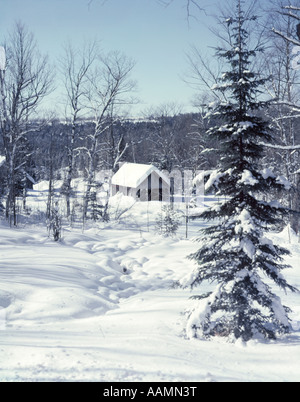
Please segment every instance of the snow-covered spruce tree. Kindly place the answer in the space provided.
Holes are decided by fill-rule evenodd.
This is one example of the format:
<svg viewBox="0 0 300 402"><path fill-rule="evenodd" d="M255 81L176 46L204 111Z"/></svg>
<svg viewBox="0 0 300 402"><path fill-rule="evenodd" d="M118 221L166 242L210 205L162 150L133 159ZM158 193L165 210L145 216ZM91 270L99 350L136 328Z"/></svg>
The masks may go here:
<svg viewBox="0 0 300 402"><path fill-rule="evenodd" d="M158 216L156 220L156 229L158 233L164 237L171 237L175 236L180 225L180 221L181 217L180 214L173 209L172 205L163 205L161 211L158 215Z"/></svg>
<svg viewBox="0 0 300 402"><path fill-rule="evenodd" d="M216 189L220 198L226 199L218 205L210 208L202 213L201 218L213 223L202 231L201 248L189 257L199 263L188 285L193 288L206 281L218 284L214 292L197 297L197 307L189 314L187 333L188 337L200 337L225 336L233 340L240 339L246 342L256 337L276 339L277 335L290 332L289 308L282 305L279 297L272 292L272 281L284 290L298 291L293 286L289 285L282 275L281 270L287 267L282 259L289 252L274 244L265 236L265 232L277 227L286 212L277 201L267 202L263 196L276 190L282 190L284 185L283 180L278 178L268 169L260 168L259 163L263 153L261 142L267 143L272 140L272 135L266 123L257 114L267 104L257 100L263 80L258 78L257 74L249 70L254 57L260 49L250 50L248 30L244 27L256 19L244 13L238 0L235 16L226 20L231 33L231 48L227 50L219 48L216 55L227 59L229 66L228 71L224 73L216 90L226 91L228 103L220 103L210 111L214 121L218 120L221 124L210 129L209 134L217 138L220 143L218 168L207 175L206 189ZM263 277L268 277L268 283L263 281Z"/></svg>

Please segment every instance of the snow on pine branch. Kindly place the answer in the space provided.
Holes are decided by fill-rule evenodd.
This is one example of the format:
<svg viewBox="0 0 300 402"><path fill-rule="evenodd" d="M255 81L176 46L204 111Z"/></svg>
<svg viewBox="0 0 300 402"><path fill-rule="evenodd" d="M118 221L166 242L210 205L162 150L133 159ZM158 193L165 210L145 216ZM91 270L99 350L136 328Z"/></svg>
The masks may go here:
<svg viewBox="0 0 300 402"><path fill-rule="evenodd" d="M259 145L264 146L270 148L282 150L288 150L293 151L299 149L300 149L300 145L293 145L289 146L281 145L275 144L277 145L262 143L264 142L260 142Z"/></svg>
<svg viewBox="0 0 300 402"><path fill-rule="evenodd" d="M208 178L207 182L205 184L205 190L209 189L212 185L217 185L222 177L227 173L219 170L207 170L200 173L194 178L193 183L195 185L204 182L206 178Z"/></svg>
<svg viewBox="0 0 300 402"><path fill-rule="evenodd" d="M238 184L242 184L246 185L253 186L259 183L259 181L253 177L252 173L248 170L244 170L242 174L241 179L236 183Z"/></svg>
<svg viewBox="0 0 300 402"><path fill-rule="evenodd" d="M210 188L214 186L217 188L220 181L223 177L232 174L232 169L228 169L228 170L224 172L220 170L209 170L203 171L196 176L193 181L193 185L198 185L204 182L205 182L205 186L204 185L205 191L209 190ZM276 179L277 184L282 185L288 192L292 186L291 182L287 180L284 176L278 176L274 174L274 172L267 168L264 168L260 173L262 177L266 180L270 178L272 179ZM236 183L250 186L254 186L260 182L253 176L253 174L248 170L244 170L239 181ZM205 179L207 179L206 183Z"/></svg>

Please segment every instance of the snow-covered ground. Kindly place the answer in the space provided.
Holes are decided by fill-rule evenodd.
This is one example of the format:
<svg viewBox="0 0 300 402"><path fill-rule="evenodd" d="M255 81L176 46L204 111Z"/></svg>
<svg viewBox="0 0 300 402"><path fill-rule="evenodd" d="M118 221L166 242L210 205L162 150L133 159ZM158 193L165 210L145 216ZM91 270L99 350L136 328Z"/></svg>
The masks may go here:
<svg viewBox="0 0 300 402"><path fill-rule="evenodd" d="M203 381L300 381L300 295L279 293L284 303L292 308L293 333L275 342L250 341L246 346L240 343L232 344L221 338L213 341L187 340L184 335L185 317L183 313L194 301L189 300L191 292L173 287L175 281L181 280L193 270L195 264L185 257L200 246L192 240L202 222L194 221L189 228L189 239L185 239L185 230L183 226L176 238L163 238L155 232L153 221L160 208L159 203L140 203L133 206L120 220L88 227L64 227L62 240L58 244L48 237L47 229L41 225L22 225L17 229L9 229L3 221L0 225L0 381L158 381L162 382ZM284 273L291 284L300 288L300 245L297 238L286 231L275 236L280 243L291 249L293 255L287 259L293 268ZM37 193L33 193L35 202L43 203Z"/></svg>

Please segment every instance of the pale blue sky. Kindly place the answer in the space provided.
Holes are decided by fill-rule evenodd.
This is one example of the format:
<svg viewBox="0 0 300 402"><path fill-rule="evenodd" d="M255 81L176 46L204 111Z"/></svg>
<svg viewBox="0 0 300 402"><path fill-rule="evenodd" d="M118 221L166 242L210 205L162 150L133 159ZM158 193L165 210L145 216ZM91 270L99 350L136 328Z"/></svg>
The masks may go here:
<svg viewBox="0 0 300 402"><path fill-rule="evenodd" d="M186 111L191 110L190 104L195 91L187 86L181 78L188 69L185 53L194 44L206 51L208 45L214 45L217 41L207 28L215 21L201 12L194 10L199 20L190 19L188 24L186 17L185 0L176 0L167 8L162 6L158 0L108 0L103 4L103 0L94 0L89 7L88 0L0 0L0 43L4 36L13 26L15 21L21 20L34 34L43 53L47 53L53 64L62 52L62 45L69 40L75 43L82 43L82 39L97 38L101 41L102 48L106 50L120 50L136 61L136 66L133 71L132 78L137 80L139 92L137 93L143 104L131 112L135 114L141 110L168 102L176 102L184 104ZM208 12L214 12L214 2L203 0L203 5L209 5Z"/></svg>

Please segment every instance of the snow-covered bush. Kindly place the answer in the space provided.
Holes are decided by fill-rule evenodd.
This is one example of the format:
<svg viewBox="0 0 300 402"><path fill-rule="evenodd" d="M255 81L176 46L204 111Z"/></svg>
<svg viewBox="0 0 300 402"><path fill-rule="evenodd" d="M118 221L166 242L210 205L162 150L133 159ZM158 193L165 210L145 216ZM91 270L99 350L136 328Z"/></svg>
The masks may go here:
<svg viewBox="0 0 300 402"><path fill-rule="evenodd" d="M97 193L95 192L91 192L90 195L90 213L91 219L95 221L102 220L107 223L110 219L108 211L108 199L106 200L104 204L100 203L97 198Z"/></svg>
<svg viewBox="0 0 300 402"><path fill-rule="evenodd" d="M165 237L170 237L176 235L178 229L180 225L181 215L173 209L171 205L163 205L162 208L161 212L156 219L156 228L160 235L164 236Z"/></svg>
<svg viewBox="0 0 300 402"><path fill-rule="evenodd" d="M48 226L49 236L52 236L54 241L58 241L61 239L62 225L62 220L58 207L58 201L57 203L56 201L55 206L52 207L49 219L48 220Z"/></svg>

